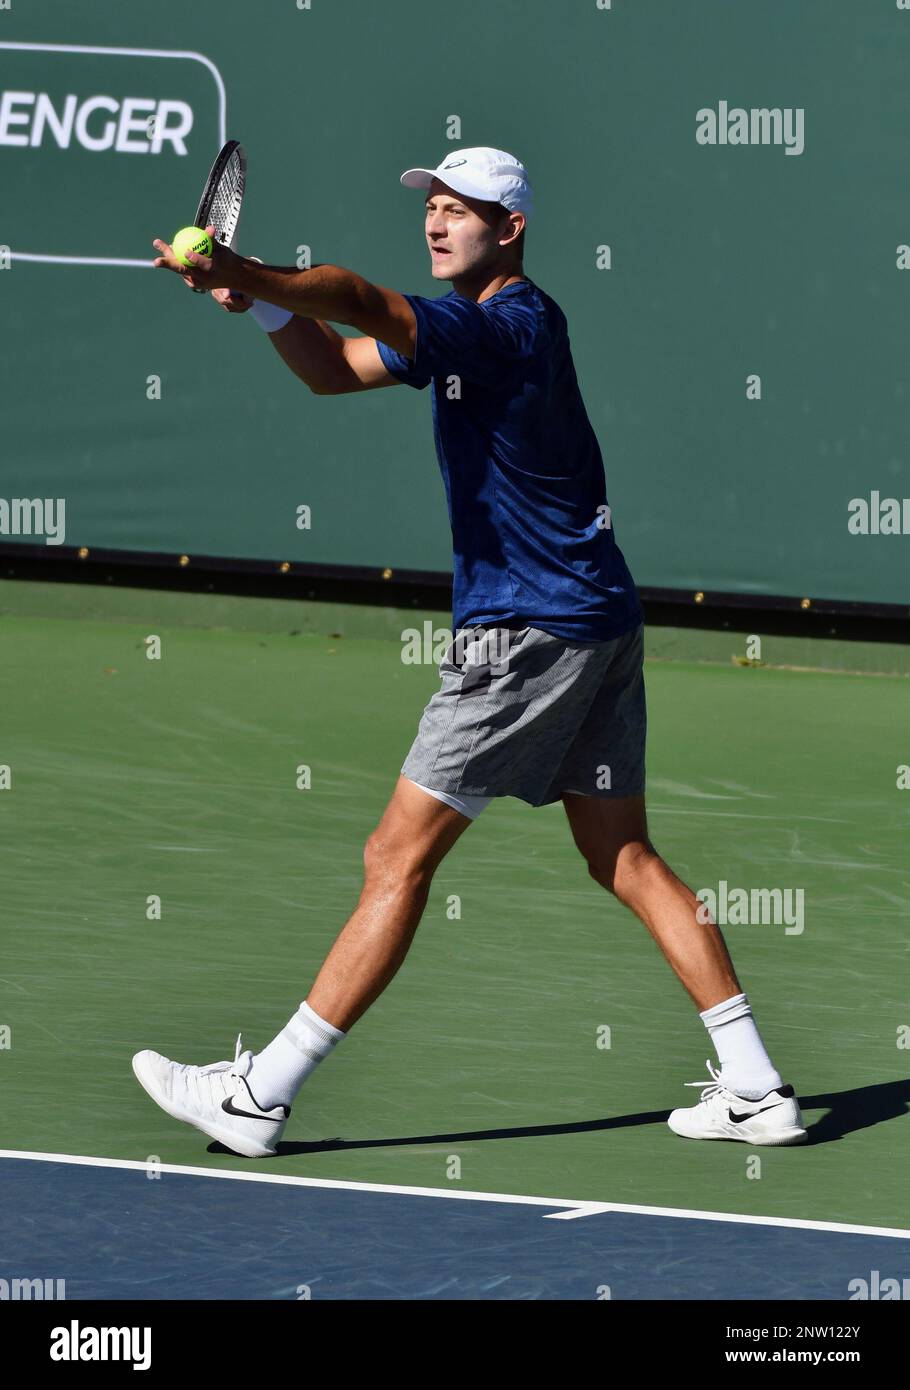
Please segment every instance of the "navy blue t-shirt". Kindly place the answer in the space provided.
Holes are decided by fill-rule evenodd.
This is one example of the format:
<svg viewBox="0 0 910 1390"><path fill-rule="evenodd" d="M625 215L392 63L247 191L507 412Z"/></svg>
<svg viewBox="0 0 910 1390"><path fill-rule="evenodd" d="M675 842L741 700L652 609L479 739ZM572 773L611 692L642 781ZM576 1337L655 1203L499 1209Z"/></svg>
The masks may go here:
<svg viewBox="0 0 910 1390"><path fill-rule="evenodd" d="M453 291L436 300L406 294L417 318L417 336L413 361L381 342L377 349L389 373L419 390L431 383L435 446L447 497L454 549L453 628L519 621L568 639L591 641L611 639L636 628L642 620L637 592L611 528L601 452L582 400L571 354L565 315L554 301L529 280L509 285L480 304Z"/></svg>

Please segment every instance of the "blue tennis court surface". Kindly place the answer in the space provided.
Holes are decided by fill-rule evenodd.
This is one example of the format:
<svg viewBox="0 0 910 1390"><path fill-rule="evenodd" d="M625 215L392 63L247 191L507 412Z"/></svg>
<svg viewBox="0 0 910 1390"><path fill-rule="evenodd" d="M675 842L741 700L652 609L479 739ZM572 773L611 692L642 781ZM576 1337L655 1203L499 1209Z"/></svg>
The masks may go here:
<svg viewBox="0 0 910 1390"><path fill-rule="evenodd" d="M250 1175L183 1172L165 1167L152 1179L143 1165L128 1168L10 1157L0 1160L4 1278L65 1279L66 1299L578 1299L848 1299L850 1281L878 1270L882 1278L910 1277L910 1243L899 1235L864 1234L698 1217L640 1213L540 1199L481 1198L380 1188L247 1180Z"/></svg>

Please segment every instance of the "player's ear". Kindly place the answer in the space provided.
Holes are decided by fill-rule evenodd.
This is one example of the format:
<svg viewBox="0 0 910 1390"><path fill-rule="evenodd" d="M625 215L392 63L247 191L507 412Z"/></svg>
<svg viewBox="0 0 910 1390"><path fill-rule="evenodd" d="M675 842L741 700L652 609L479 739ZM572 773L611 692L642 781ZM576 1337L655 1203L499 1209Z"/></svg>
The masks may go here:
<svg viewBox="0 0 910 1390"><path fill-rule="evenodd" d="M524 220L522 214L515 212L508 212L505 208L502 223L501 236L503 240L507 240L511 244L517 244L524 229Z"/></svg>

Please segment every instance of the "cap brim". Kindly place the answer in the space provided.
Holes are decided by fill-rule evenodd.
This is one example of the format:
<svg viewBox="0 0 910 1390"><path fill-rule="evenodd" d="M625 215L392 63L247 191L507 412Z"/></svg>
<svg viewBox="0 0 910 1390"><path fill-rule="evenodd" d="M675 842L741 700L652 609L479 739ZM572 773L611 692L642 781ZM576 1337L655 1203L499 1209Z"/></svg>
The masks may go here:
<svg viewBox="0 0 910 1390"><path fill-rule="evenodd" d="M478 188L469 181L457 175L451 180L442 177L442 170L412 169L401 175L400 182L407 187L426 189L430 187L435 178L459 195L484 202L497 203L498 199L490 199L486 190Z"/></svg>
<svg viewBox="0 0 910 1390"><path fill-rule="evenodd" d="M435 174L435 170L421 169L406 170L400 177L401 184L407 187L416 188L428 188L430 185Z"/></svg>

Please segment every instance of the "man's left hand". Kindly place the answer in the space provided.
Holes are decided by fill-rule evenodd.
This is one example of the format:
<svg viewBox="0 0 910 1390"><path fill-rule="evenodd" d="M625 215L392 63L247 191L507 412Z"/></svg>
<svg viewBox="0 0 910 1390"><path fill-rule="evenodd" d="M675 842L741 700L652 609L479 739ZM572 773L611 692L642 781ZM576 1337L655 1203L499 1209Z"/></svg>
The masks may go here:
<svg viewBox="0 0 910 1390"><path fill-rule="evenodd" d="M206 256L191 252L187 253L192 265L185 266L178 260L169 244L159 240L152 241L153 247L160 253L153 263L154 267L173 271L181 275L188 287L205 291L233 287L237 271L244 259L216 240L216 228L210 223L205 229L213 241L212 256Z"/></svg>

